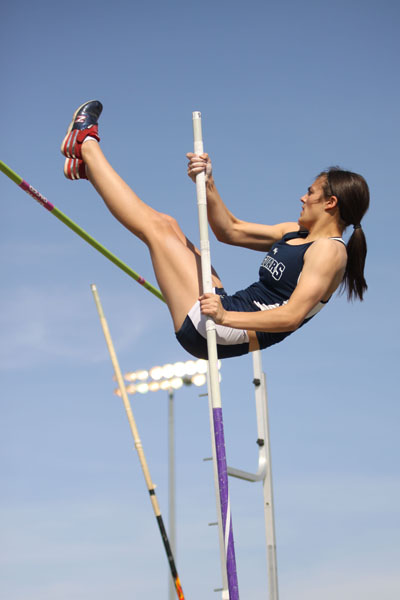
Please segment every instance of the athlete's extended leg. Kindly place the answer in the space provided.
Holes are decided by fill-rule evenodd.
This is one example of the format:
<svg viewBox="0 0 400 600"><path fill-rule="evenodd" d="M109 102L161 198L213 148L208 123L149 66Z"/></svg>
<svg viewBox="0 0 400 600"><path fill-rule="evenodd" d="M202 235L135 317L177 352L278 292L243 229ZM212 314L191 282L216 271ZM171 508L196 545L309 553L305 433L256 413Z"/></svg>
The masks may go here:
<svg viewBox="0 0 400 600"><path fill-rule="evenodd" d="M74 147L75 137L75 128L67 133L61 149L65 155L68 147L70 159L79 163L82 171L81 159L85 163L87 176L98 192L113 215L135 235L145 242L149 248L157 281L169 308L176 331L180 328L188 312L201 293L201 271L199 251L189 242L173 218L155 210L143 202L112 168L105 157L97 141L83 140L83 132L79 134L78 142ZM74 115L75 122L81 118L79 111L91 110L93 103L85 103ZM213 284L218 287L223 286L214 272L213 277ZM96 129L94 138L98 139L96 124Z"/></svg>

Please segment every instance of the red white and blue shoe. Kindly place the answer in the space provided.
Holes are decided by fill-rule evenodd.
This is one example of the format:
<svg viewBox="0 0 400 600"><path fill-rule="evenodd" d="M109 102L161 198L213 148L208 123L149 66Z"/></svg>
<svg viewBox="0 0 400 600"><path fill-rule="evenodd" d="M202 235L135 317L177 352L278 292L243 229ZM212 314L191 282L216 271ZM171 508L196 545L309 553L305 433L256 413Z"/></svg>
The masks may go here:
<svg viewBox="0 0 400 600"><path fill-rule="evenodd" d="M61 145L61 151L64 156L71 159L82 159L81 149L83 141L89 136L99 141L98 130L98 120L103 108L102 104L96 100L92 100L81 105L75 112L64 139Z"/></svg>
<svg viewBox="0 0 400 600"><path fill-rule="evenodd" d="M66 158L64 165L64 174L67 179L74 180L83 179L87 179L86 168L85 164L81 159L76 159Z"/></svg>

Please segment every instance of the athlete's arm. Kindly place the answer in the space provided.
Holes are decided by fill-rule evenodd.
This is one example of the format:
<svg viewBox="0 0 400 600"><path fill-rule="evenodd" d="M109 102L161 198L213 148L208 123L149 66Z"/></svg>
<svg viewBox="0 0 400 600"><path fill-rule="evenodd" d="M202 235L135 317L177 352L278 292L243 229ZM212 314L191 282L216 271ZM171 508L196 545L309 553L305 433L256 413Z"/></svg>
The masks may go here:
<svg viewBox="0 0 400 600"><path fill-rule="evenodd" d="M268 251L274 243L280 240L286 233L299 230L298 224L294 222L289 222L273 225L267 225L248 222L236 218L227 208L219 194L212 173L211 162L207 154L197 155L189 153L188 175L194 181L197 174L204 171L206 175L206 184L208 219L211 227L217 239L222 242L232 245L263 251Z"/></svg>
<svg viewBox="0 0 400 600"><path fill-rule="evenodd" d="M288 332L296 330L303 322L310 311L322 300L327 300L339 285L343 277L346 261L346 254L343 247L333 240L323 239L314 243L305 254L304 264L299 282L289 300L285 305L269 310L253 312L242 312L226 311L222 306L219 295L205 294L200 299L202 313L212 317L219 324L230 327L249 330L271 332Z"/></svg>

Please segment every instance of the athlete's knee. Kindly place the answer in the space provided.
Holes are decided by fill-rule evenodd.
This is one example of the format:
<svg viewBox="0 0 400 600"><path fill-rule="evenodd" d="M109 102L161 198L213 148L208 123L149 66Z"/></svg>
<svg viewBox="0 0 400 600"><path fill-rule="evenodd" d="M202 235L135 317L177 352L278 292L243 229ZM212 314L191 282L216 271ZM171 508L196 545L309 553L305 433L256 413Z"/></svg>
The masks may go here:
<svg viewBox="0 0 400 600"><path fill-rule="evenodd" d="M159 218L155 224L155 227L159 229L162 235L166 235L171 234L171 235L180 236L182 232L178 223L176 219L170 215L162 213L159 213Z"/></svg>
<svg viewBox="0 0 400 600"><path fill-rule="evenodd" d="M177 222L176 219L167 214L157 212L153 217L150 225L147 229L144 235L148 244L158 240L163 240L164 242L170 237L180 237L181 231Z"/></svg>
<svg viewBox="0 0 400 600"><path fill-rule="evenodd" d="M179 225L176 219L170 215L169 214L159 213L163 221L174 229L179 229Z"/></svg>

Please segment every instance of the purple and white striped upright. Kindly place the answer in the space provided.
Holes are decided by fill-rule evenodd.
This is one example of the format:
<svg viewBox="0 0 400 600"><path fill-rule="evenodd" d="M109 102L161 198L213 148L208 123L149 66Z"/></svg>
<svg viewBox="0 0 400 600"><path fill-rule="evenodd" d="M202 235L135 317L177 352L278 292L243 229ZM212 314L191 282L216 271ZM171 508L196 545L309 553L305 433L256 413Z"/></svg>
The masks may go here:
<svg viewBox="0 0 400 600"><path fill-rule="evenodd" d="M223 425L222 408L213 408L214 431L217 463L220 502L223 531L223 536L225 544L224 549L225 555L227 576L229 595L230 600L239 599L239 595L233 534L228 485L228 478Z"/></svg>
<svg viewBox="0 0 400 600"><path fill-rule="evenodd" d="M227 581L229 593L229 600L239 600L239 596L230 505L228 489L228 478L220 392L218 366L218 361L215 324L212 318L207 318L206 324L208 357L208 394L212 418L217 475L215 479L220 505L220 511L222 523L221 555L223 568L223 582ZM197 201L199 218L201 261L203 289L206 294L213 291L209 242L205 177L205 173L199 173L196 178ZM195 154L203 154L203 147L201 120L201 113L196 111L193 115L194 149Z"/></svg>

